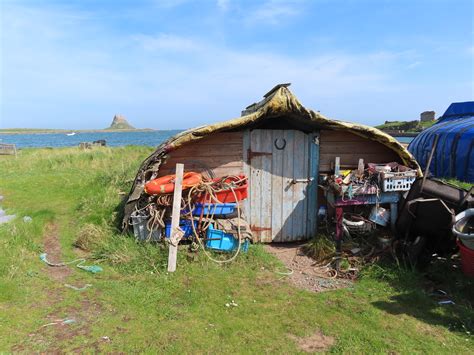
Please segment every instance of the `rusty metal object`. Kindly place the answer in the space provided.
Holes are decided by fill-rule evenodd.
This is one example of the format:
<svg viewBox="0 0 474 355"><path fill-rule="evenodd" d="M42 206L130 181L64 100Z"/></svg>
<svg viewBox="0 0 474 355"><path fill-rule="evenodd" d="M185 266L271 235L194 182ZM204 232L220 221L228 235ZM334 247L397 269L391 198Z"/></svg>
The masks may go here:
<svg viewBox="0 0 474 355"><path fill-rule="evenodd" d="M422 265L428 263L432 254L436 253L441 255L451 253L455 248L455 239L451 232L454 221L454 215L474 205L474 198L471 191L464 190L436 179L424 179L419 178L413 184L411 189L400 207L399 217L396 223L398 238L402 240L407 255L412 264Z"/></svg>
<svg viewBox="0 0 474 355"><path fill-rule="evenodd" d="M253 151L249 148L247 151L247 163L250 164L252 159L256 157L263 156L272 156L272 153L270 152L255 152Z"/></svg>
<svg viewBox="0 0 474 355"><path fill-rule="evenodd" d="M265 231L271 231L271 227L261 227L253 225L251 225L250 228L252 232L259 233Z"/></svg>

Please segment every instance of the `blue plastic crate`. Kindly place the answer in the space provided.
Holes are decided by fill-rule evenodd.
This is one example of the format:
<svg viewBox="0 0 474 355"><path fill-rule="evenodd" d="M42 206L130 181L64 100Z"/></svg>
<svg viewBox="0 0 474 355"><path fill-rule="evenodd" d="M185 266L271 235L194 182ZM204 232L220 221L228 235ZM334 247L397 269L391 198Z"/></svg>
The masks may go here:
<svg viewBox="0 0 474 355"><path fill-rule="evenodd" d="M210 224L207 230L206 237L207 237L206 246L207 248L221 251L225 251L229 252L238 249L238 239L231 234L225 232L214 228L212 224ZM241 247L242 252L247 252L249 245L249 241L245 240Z"/></svg>
<svg viewBox="0 0 474 355"><path fill-rule="evenodd" d="M215 216L219 216L231 214L236 210L237 204L235 203L224 203L220 204L208 203L203 204L201 203L196 203L193 213L194 216L200 216L202 211L204 216L214 214Z"/></svg>
<svg viewBox="0 0 474 355"><path fill-rule="evenodd" d="M180 228L184 231L185 234L184 234L183 238L187 238L193 235L193 228L190 220L180 220L180 225L179 223ZM171 221L165 223L165 236L166 238L170 238L171 234ZM197 221L193 221L194 223L195 228L197 228Z"/></svg>

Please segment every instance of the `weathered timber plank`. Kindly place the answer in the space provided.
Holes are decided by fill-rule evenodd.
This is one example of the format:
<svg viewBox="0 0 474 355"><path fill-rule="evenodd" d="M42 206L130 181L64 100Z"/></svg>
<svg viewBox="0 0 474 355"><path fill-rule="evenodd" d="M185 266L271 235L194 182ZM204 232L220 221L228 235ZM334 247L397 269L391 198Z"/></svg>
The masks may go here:
<svg viewBox="0 0 474 355"><path fill-rule="evenodd" d="M301 235L303 234L304 196L305 183L292 184L293 194L293 198L292 202L293 206L293 224L291 240L296 240L301 239ZM293 177L296 179L305 179L308 177L304 170L305 150L305 139L306 135L300 131L295 131L294 141L293 166Z"/></svg>
<svg viewBox="0 0 474 355"><path fill-rule="evenodd" d="M294 154L294 130L284 130L284 138L287 143L284 151L283 170L283 182L282 191L283 195L282 214L282 225L283 225L281 237L282 237L281 241L285 241L289 239L288 237L292 235L293 225L293 220L291 216L293 211L293 190L291 182L293 178L294 171L293 166Z"/></svg>
<svg viewBox="0 0 474 355"><path fill-rule="evenodd" d="M216 145L214 148L210 148L198 146L192 148L180 149L170 153L167 155L171 158L182 157L186 157L200 155L208 157L234 157L240 159L242 155L242 151L241 147L230 149L226 146L220 145L221 146Z"/></svg>
<svg viewBox="0 0 474 355"><path fill-rule="evenodd" d="M262 163L261 178L261 197L260 195L261 203L261 227L265 229L260 233L262 242L271 242L272 238L271 227L272 197L272 193L271 189L272 185L272 156L268 155L261 156ZM272 153L273 142L272 139L272 130L261 130L261 152Z"/></svg>
<svg viewBox="0 0 474 355"><path fill-rule="evenodd" d="M261 227L260 223L261 221L261 194L262 188L261 189L262 180L261 182L262 156L256 156L251 159L251 167L252 165L251 173L250 196L251 211L250 218L250 224L254 227L253 233L256 235L258 240L261 240L261 233L255 229L255 227ZM250 144L251 150L256 151L260 151L261 147L261 139L260 130L254 130L250 132Z"/></svg>
<svg viewBox="0 0 474 355"><path fill-rule="evenodd" d="M306 235L309 237L314 237L317 232L317 223L318 195L318 191L319 159L319 133L317 132L310 135L309 148L309 171L310 175L313 179L308 188L307 196L306 197L308 201L307 216L307 230Z"/></svg>
<svg viewBox="0 0 474 355"><path fill-rule="evenodd" d="M331 142L348 142L367 141L367 139L346 131L336 131L322 130L320 133L321 145L322 143Z"/></svg>
<svg viewBox="0 0 474 355"><path fill-rule="evenodd" d="M219 142L225 141L230 143L234 143L241 142L243 138L243 132L239 131L240 132L229 132L215 133L200 140L195 142L198 143L203 144Z"/></svg>
<svg viewBox="0 0 474 355"><path fill-rule="evenodd" d="M273 146L272 163L272 171L273 175L272 180L272 212L271 210L272 222L271 230L274 242L282 240L282 226L284 222L282 217L283 199L283 170L284 150L280 150ZM273 130L273 141L274 143L277 139L281 142L285 132L281 130Z"/></svg>
<svg viewBox="0 0 474 355"><path fill-rule="evenodd" d="M182 188L183 174L184 168L183 164L176 164L176 169L175 173L176 175L172 209L171 232L169 248L168 267L168 272L174 272L176 269L177 255L178 247L177 245L179 241L174 240L174 234L179 226L181 203Z"/></svg>
<svg viewBox="0 0 474 355"><path fill-rule="evenodd" d="M244 175L248 177L250 183L250 166L247 162L248 160L248 150L250 147L250 131L246 130L243 135L243 139L242 143L243 149L243 165L242 170ZM248 198L243 201L243 212L245 216L250 216L250 199Z"/></svg>

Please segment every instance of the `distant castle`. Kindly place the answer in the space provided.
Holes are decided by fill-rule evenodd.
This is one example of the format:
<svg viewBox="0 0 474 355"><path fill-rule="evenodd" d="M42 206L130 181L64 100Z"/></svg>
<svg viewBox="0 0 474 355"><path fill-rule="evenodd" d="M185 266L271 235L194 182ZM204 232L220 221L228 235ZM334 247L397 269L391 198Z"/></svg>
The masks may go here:
<svg viewBox="0 0 474 355"><path fill-rule="evenodd" d="M420 114L420 120L421 122L425 122L434 121L435 119L435 111L425 111Z"/></svg>
<svg viewBox="0 0 474 355"><path fill-rule="evenodd" d="M107 129L114 130L118 130L122 129L129 130L134 129L136 128L131 125L130 125L124 115L116 114L113 119L112 123L111 124Z"/></svg>

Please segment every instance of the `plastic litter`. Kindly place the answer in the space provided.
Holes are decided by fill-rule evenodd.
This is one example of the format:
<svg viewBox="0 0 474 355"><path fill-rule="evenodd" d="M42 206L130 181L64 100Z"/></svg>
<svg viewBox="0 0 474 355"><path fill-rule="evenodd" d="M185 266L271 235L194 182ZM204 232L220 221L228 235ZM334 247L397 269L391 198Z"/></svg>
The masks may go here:
<svg viewBox="0 0 474 355"><path fill-rule="evenodd" d="M103 270L100 266L94 265L81 265L87 260L83 258L82 258L67 262L57 263L53 263L48 261L47 258L47 253L43 253L41 254L40 255L40 259L48 265L54 267L60 267L75 263L77 263L76 266L77 267L86 271L93 273L97 273L103 271Z"/></svg>
<svg viewBox="0 0 474 355"><path fill-rule="evenodd" d="M456 305L454 304L456 303L451 300L446 300L442 301L439 301L438 304L441 305Z"/></svg>
<svg viewBox="0 0 474 355"><path fill-rule="evenodd" d="M64 319L62 320L60 319L50 323L45 324L41 327L45 327L53 325L59 325L57 324L63 325L67 325L71 324L76 323L76 320L72 318L68 319Z"/></svg>
<svg viewBox="0 0 474 355"><path fill-rule="evenodd" d="M32 222L32 218L29 216L24 216L23 218L23 222L26 223L30 223Z"/></svg>
<svg viewBox="0 0 474 355"><path fill-rule="evenodd" d="M440 289L435 290L433 293L429 294L432 296L446 296L447 294L446 292Z"/></svg>
<svg viewBox="0 0 474 355"><path fill-rule="evenodd" d="M82 291L93 285L91 284L86 284L82 287L78 287L68 284L64 284L64 286L72 289L78 291Z"/></svg>
<svg viewBox="0 0 474 355"><path fill-rule="evenodd" d="M6 223L15 218L17 216L15 215L6 215L6 213L1 207L0 210L0 224Z"/></svg>
<svg viewBox="0 0 474 355"><path fill-rule="evenodd" d="M455 216L455 222L452 228L453 233L460 239L464 246L471 250L474 250L474 208L470 208L462 212Z"/></svg>
<svg viewBox="0 0 474 355"><path fill-rule="evenodd" d="M358 254L361 250L361 248L354 248L350 250L353 255L354 255Z"/></svg>
<svg viewBox="0 0 474 355"><path fill-rule="evenodd" d="M374 206L370 214L369 219L370 220L375 223L382 226L387 226L390 220L390 214L389 210L385 209L386 208Z"/></svg>

